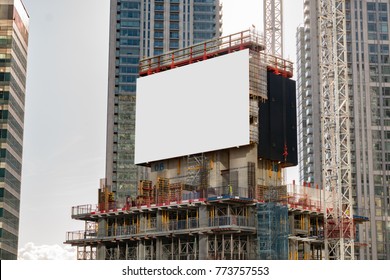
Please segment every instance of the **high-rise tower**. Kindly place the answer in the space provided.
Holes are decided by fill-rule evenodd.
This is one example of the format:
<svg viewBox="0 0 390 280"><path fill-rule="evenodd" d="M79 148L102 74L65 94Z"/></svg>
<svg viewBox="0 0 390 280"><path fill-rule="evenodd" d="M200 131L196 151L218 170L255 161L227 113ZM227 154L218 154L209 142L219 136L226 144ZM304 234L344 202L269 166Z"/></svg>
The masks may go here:
<svg viewBox="0 0 390 280"><path fill-rule="evenodd" d="M349 97L350 113L350 141L351 153L353 201L354 215L368 216L370 221L358 227L356 234L355 247L355 259L390 259L390 200L389 196L390 166L390 106L390 70L389 49L390 45L389 36L389 2L384 0L364 1L345 1L346 13L346 27ZM300 158L301 180L309 181L315 184L321 184L321 161L322 148L321 141L319 99L319 60L318 30L319 20L317 1L305 1L304 2L304 29L299 29L300 47L301 67L304 71L297 70L303 76L298 80L300 101L300 140L307 141L300 146L300 154L307 155Z"/></svg>
<svg viewBox="0 0 390 280"><path fill-rule="evenodd" d="M140 58L150 57L172 50L185 47L206 40L219 37L221 33L221 6L218 0L133 0L121 1L111 0L110 39L108 101L106 168L106 186L115 193L117 204L124 204L127 196L136 196L137 182L147 176L143 169L134 165L135 103L136 82Z"/></svg>
<svg viewBox="0 0 390 280"><path fill-rule="evenodd" d="M27 55L29 21L29 17L23 3L19 0L0 0L0 259L16 259L17 255L20 201L23 139L24 110L26 81Z"/></svg>

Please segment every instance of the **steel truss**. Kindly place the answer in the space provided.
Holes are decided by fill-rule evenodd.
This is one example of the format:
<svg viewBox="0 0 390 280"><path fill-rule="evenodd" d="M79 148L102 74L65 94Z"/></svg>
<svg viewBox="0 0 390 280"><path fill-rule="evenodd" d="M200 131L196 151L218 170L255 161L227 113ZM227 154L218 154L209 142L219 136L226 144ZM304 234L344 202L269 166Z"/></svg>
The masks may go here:
<svg viewBox="0 0 390 280"><path fill-rule="evenodd" d="M277 56L278 57L283 58L283 15L282 17L283 9L283 0L264 0L264 33L266 52L269 55Z"/></svg>
<svg viewBox="0 0 390 280"><path fill-rule="evenodd" d="M320 94L322 146L322 175L324 199L325 253L325 259L354 259L354 233L353 218L351 172L350 125L348 90L348 75L346 29L346 23L345 0L318 0L319 21L320 73Z"/></svg>

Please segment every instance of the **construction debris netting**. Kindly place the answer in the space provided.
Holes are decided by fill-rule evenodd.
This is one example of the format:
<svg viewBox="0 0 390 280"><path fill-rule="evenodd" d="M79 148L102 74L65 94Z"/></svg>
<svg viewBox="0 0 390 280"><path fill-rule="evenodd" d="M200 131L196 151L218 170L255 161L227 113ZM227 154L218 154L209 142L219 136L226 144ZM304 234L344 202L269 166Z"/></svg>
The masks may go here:
<svg viewBox="0 0 390 280"><path fill-rule="evenodd" d="M261 203L257 204L257 228L258 250L259 259L270 260L288 260L288 208L285 206L270 202L271 203Z"/></svg>

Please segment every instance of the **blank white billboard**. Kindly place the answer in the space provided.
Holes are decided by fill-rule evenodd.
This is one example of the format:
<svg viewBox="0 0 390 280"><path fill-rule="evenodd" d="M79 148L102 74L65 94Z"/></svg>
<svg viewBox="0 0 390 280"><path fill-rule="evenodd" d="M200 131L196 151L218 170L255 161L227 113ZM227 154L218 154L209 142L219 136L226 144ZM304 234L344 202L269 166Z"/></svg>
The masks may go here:
<svg viewBox="0 0 390 280"><path fill-rule="evenodd" d="M240 51L210 59L137 79L136 119L135 138L135 164L141 164L171 158L250 144L249 113L249 49Z"/></svg>

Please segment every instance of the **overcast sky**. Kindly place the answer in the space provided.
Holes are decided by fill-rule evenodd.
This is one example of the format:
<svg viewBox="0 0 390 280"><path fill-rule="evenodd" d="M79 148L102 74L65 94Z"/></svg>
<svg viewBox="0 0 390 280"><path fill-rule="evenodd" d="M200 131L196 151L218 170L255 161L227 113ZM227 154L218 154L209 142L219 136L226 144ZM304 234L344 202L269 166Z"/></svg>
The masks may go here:
<svg viewBox="0 0 390 280"><path fill-rule="evenodd" d="M23 167L19 248L26 258L33 259L34 255L49 256L70 256L69 249L60 254L39 253L40 250L61 250L67 231L83 230L84 223L71 220L71 206L97 203L99 180L105 176L105 158L108 48L109 0L23 0L30 16L30 29L26 102ZM253 25L262 31L262 0L223 0L223 31L225 35L234 32L246 29ZM295 35L297 26L303 21L303 0L284 0L284 22L285 56L291 58L295 63ZM289 172L289 180L296 177L296 171Z"/></svg>

